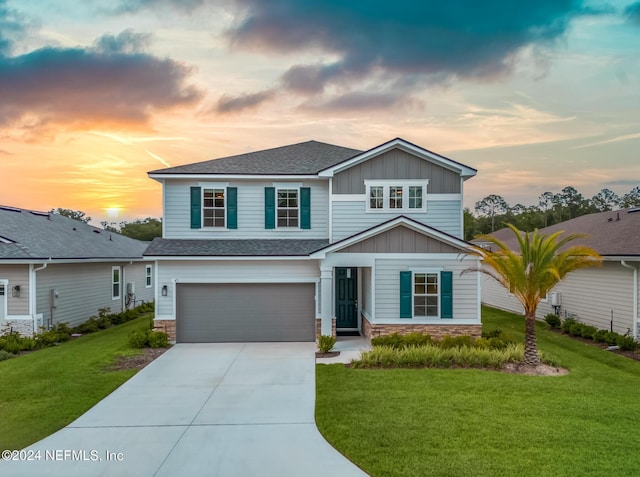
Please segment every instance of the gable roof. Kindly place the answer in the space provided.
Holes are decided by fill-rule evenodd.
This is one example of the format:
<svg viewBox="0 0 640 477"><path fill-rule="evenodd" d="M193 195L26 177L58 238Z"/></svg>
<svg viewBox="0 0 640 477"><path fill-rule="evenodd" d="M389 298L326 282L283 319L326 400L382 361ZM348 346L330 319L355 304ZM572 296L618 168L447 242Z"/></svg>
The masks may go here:
<svg viewBox="0 0 640 477"><path fill-rule="evenodd" d="M270 256L274 257L293 256L307 256L312 252L324 247L330 242L326 239L264 239L260 240L250 239L171 239L155 238L143 255L150 257L233 257Z"/></svg>
<svg viewBox="0 0 640 477"><path fill-rule="evenodd" d="M249 175L313 175L330 166L341 162L358 154L363 151L315 141L309 141L301 143L248 153L163 169L152 171L148 175L183 174L212 174Z"/></svg>
<svg viewBox="0 0 640 477"><path fill-rule="evenodd" d="M363 231L330 244L325 247L314 252L310 258L324 258L327 253L335 252L349 247L355 244L359 243L400 226L407 227L435 240L442 242L464 253L471 250L471 245L463 240L422 223L410 217L400 215Z"/></svg>
<svg viewBox="0 0 640 477"><path fill-rule="evenodd" d="M116 259L141 259L147 243L132 239L113 232L109 232L60 215L3 206L0 206L0 260L25 261L57 259Z"/></svg>
<svg viewBox="0 0 640 477"><path fill-rule="evenodd" d="M585 245L591 247L604 256L640 256L640 208L628 209L590 214L579 217L541 229L541 233L548 234L560 231L570 234L587 234L588 238L578 239L568 245ZM506 228L495 232L491 235L505 242L509 247L517 248L517 240L510 229Z"/></svg>

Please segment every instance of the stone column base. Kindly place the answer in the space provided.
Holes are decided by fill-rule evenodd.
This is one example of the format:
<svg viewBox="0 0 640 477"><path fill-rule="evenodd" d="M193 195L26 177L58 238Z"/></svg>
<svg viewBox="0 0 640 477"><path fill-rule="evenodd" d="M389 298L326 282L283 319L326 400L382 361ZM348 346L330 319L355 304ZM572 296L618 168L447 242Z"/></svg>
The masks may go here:
<svg viewBox="0 0 640 477"><path fill-rule="evenodd" d="M321 318L317 318L316 321L316 342L318 339L322 334L322 327ZM337 337L336 328L336 318L334 317L331 322L331 332L333 337Z"/></svg>
<svg viewBox="0 0 640 477"><path fill-rule="evenodd" d="M154 331L159 331L164 332L167 334L169 341L174 342L175 344L176 338L176 320L154 320Z"/></svg>

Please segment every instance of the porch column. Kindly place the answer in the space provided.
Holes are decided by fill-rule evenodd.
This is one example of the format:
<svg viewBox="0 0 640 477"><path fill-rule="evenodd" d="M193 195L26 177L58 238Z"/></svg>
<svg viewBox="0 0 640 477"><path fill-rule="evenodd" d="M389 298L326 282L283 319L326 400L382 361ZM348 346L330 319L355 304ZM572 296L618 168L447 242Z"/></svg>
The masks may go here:
<svg viewBox="0 0 640 477"><path fill-rule="evenodd" d="M333 268L329 266L320 266L321 290L321 334L331 336L332 332L333 304L332 300L333 294Z"/></svg>

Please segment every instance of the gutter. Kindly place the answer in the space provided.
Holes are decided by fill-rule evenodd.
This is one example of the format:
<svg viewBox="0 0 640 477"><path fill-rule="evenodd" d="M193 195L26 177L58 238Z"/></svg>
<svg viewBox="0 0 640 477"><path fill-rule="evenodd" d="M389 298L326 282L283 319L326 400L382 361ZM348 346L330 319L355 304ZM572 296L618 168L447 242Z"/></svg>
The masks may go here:
<svg viewBox="0 0 640 477"><path fill-rule="evenodd" d="M633 315L632 319L633 327L633 336L636 341L638 337L638 287L638 268L634 266L627 264L625 260L621 260L621 265L626 268L633 269Z"/></svg>
<svg viewBox="0 0 640 477"><path fill-rule="evenodd" d="M30 279L29 302L30 313L32 317L33 323L33 334L37 334L37 291L36 272L46 269L48 265L48 262L44 262L39 268L34 268L34 264L30 264Z"/></svg>

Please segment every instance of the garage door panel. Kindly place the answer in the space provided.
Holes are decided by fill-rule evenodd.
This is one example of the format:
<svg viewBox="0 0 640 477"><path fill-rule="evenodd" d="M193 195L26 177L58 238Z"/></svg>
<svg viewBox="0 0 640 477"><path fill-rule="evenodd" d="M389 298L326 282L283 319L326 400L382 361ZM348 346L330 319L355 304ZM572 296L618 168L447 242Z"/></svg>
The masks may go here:
<svg viewBox="0 0 640 477"><path fill-rule="evenodd" d="M177 342L231 342L254 341L313 341L315 337L315 285L311 283L301 283L286 284L177 284Z"/></svg>

